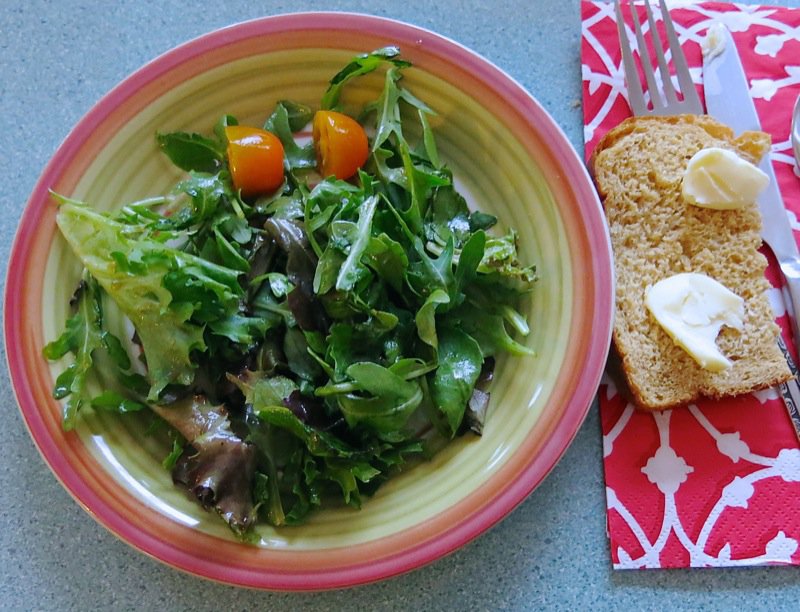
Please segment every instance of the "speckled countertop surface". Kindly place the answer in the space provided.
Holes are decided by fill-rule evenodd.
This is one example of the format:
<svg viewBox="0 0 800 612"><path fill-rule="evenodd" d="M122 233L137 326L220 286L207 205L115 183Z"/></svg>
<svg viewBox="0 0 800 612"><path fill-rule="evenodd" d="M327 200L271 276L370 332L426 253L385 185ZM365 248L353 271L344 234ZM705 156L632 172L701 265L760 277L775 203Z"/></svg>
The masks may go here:
<svg viewBox="0 0 800 612"><path fill-rule="evenodd" d="M424 568L384 582L348 590L310 594L265 593L223 586L182 574L134 550L101 527L61 488L39 455L24 426L3 367L0 382L4 418L0 466L0 610L268 610L625 609L793 609L800 600L800 576L796 568L616 572L611 569L606 535L600 428L596 405L560 463L541 486L503 522L460 550ZM400 19L447 35L492 60L530 90L555 118L577 149L582 150L579 0L409 0L379 3L356 0L302 1L151 2L146 0L89 1L5 0L0 5L0 254L6 263L19 216L40 172L62 139L94 102L124 77L163 51L213 29L264 15L313 10L339 10L363 12ZM799 0L782 0L775 4L800 6Z"/></svg>

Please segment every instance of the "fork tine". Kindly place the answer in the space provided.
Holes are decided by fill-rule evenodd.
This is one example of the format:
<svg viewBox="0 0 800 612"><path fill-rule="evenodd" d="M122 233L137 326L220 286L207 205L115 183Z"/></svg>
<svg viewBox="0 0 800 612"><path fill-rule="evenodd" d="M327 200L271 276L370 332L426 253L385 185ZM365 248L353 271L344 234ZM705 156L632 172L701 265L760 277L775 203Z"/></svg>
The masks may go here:
<svg viewBox="0 0 800 612"><path fill-rule="evenodd" d="M662 90L666 99L667 105L678 103L678 99L672 82L668 64L665 55L661 38L657 28L649 0L644 1L647 19L653 42L662 83ZM667 13L663 20L669 19L669 14Z"/></svg>
<svg viewBox="0 0 800 612"><path fill-rule="evenodd" d="M649 29L656 56L658 73L661 78L661 84L657 84L655 70L642 28L642 22L636 10L633 0L627 0L634 32L630 37L622 16L621 0L614 0L617 25L629 104L634 115L656 114L661 115L686 113L703 114L703 107L696 89L666 4L665 0L659 0L659 7L664 23L669 52L674 65L679 87L676 87L669 72L668 56L657 28L650 0L643 0ZM639 53L641 66L647 85L643 88L638 68L633 55L633 42L634 36ZM648 106L646 99L648 90L652 104ZM682 94L682 98L677 97L679 89Z"/></svg>
<svg viewBox="0 0 800 612"><path fill-rule="evenodd" d="M627 84L628 101L635 115L645 114L646 110L646 105L643 94L641 82L632 53L621 10L620 0L615 0L615 9L619 40L622 57L624 71Z"/></svg>
<svg viewBox="0 0 800 612"><path fill-rule="evenodd" d="M634 5L633 0L629 0L629 6L631 13L642 67L650 95L653 110L660 113L665 107L655 79L655 74L652 67L651 57L644 37L639 18Z"/></svg>
<svg viewBox="0 0 800 612"><path fill-rule="evenodd" d="M659 0L662 17L665 27L667 38L680 87L684 100L687 105L687 111L697 114L703 114L703 107L696 89L692 80L691 75L686 60L676 33L668 10L666 6L665 0Z"/></svg>

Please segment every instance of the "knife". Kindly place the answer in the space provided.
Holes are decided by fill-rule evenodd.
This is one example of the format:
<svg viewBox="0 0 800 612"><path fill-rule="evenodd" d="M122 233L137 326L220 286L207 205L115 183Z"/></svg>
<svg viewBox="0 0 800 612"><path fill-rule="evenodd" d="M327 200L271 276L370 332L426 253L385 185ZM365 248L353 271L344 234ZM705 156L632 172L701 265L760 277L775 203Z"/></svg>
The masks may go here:
<svg viewBox="0 0 800 612"><path fill-rule="evenodd" d="M761 131L760 122L750 95L747 80L732 35L723 24L715 23L709 29L703 49L703 77L705 101L707 113L731 127L737 135L749 130ZM800 327L797 322L800 315L800 254L792 231L774 172L769 153L760 160L759 167L769 178L769 184L757 200L762 218L762 239L770 248L778 261L790 299L789 315L795 347L800 355ZM800 440L800 388L797 369L780 335L777 340L794 376L789 382L781 385L780 390L797 435Z"/></svg>
<svg viewBox="0 0 800 612"><path fill-rule="evenodd" d="M779 386L779 390L799 441L800 441L800 385L798 385L798 369L791 356L780 334L778 337L778 344L784 355L791 371L794 377L788 383L784 383Z"/></svg>
<svg viewBox="0 0 800 612"><path fill-rule="evenodd" d="M748 130L761 130L760 124L733 37L724 25L715 22L709 30L703 53L703 78L707 113L731 127L737 135ZM800 254L789 222L769 155L761 159L759 166L769 177L769 184L759 198L758 203L762 218L762 239L770 248L778 261L790 299L789 315L795 347L800 355L800 328L797 321L800 316Z"/></svg>

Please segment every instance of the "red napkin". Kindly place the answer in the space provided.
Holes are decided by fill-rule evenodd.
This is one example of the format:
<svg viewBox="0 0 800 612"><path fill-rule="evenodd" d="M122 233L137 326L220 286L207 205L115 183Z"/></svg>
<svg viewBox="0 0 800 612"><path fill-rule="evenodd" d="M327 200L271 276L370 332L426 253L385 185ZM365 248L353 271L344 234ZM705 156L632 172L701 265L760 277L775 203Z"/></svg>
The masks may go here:
<svg viewBox="0 0 800 612"><path fill-rule="evenodd" d="M653 413L637 412L619 396L608 376L599 389L611 558L614 568L664 568L791 564L800 565L800 445L782 400L774 389L721 402L703 401L682 409ZM713 2L694 4L667 2L696 84L702 94L701 43L711 22L721 21L731 30L740 53L762 125L773 137L772 160L793 229L800 230L800 178L795 174L789 135L791 110L800 92L800 10ZM631 113L627 103L613 3L582 1L582 58L584 125L587 160L598 139ZM774 258L765 251L771 263L767 275L774 288L768 294L788 345L792 341L781 290L781 281ZM646 23L643 3L636 4L640 19ZM656 8L657 24L664 40L663 24ZM632 26L626 1L622 13Z"/></svg>

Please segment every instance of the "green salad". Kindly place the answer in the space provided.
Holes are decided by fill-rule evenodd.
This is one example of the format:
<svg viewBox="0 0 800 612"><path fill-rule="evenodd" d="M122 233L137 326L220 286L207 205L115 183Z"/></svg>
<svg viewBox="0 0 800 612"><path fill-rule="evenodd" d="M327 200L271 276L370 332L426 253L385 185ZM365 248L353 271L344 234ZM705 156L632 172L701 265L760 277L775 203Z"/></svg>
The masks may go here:
<svg viewBox="0 0 800 612"><path fill-rule="evenodd" d="M63 402L63 429L72 430L83 410L141 413L168 432L173 446L163 463L177 483L242 536L258 521L277 526L299 524L324 504L344 503L356 508L387 479L416 460L429 457L455 437L482 433L496 354L531 355L532 351L511 337L530 333L518 302L536 283L535 267L519 261L515 233L489 233L497 218L472 210L454 186L452 172L440 161L429 119L434 112L402 85L402 71L410 66L393 46L357 56L332 78L316 110L288 99L278 103L261 127L239 125L235 117L224 115L208 133L157 133L158 146L185 175L168 194L122 205L107 213L56 194L58 227L84 269L63 334L44 348L46 358L67 364L55 383L54 396ZM376 70L385 77L381 95L354 117L343 112L341 98L351 81ZM107 318L113 308L133 325L130 339L111 333Z"/></svg>

